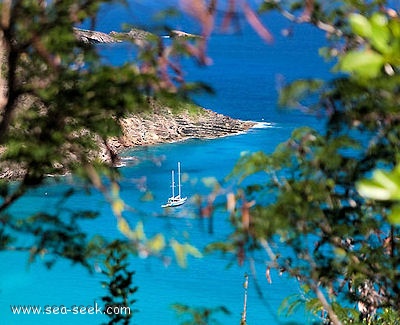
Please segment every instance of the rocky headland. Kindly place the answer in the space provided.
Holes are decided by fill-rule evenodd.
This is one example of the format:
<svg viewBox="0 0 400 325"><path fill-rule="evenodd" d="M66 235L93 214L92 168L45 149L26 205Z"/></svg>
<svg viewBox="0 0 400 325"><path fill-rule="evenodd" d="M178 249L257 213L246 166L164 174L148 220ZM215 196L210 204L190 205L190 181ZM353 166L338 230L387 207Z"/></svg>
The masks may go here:
<svg viewBox="0 0 400 325"><path fill-rule="evenodd" d="M108 43L116 43L126 41L142 41L148 39L146 38L157 36L150 32L137 28L133 28L127 32L119 32L111 31L110 33L106 33L97 31L74 28L74 33L76 38L82 42L87 44ZM200 35L193 34L178 30L170 30L166 34L158 37L167 38L179 38L192 39L201 38Z"/></svg>
<svg viewBox="0 0 400 325"><path fill-rule="evenodd" d="M195 138L210 139L224 136L237 134L245 131L254 126L255 122L237 120L204 108L199 108L195 114L186 110L180 110L177 114L172 107L165 107L159 108L157 103L153 101L150 105L154 108L145 114L136 115L126 118L121 121L123 136L119 138L114 138L109 140L109 146L116 154L133 147L158 144L171 142L182 141L191 138ZM95 44L98 43L114 43L129 40L136 42L142 41L154 34L144 30L134 28L127 32L117 32L113 31L108 34L96 31L79 29L75 28L74 31L76 37L82 42ZM177 30L171 30L168 34L160 37L183 38L200 38L201 36ZM107 159L106 150L102 150L103 159Z"/></svg>
<svg viewBox="0 0 400 325"><path fill-rule="evenodd" d="M248 130L253 127L256 123L251 121L244 121L232 118L215 112L208 109L198 108L196 112L185 110L181 110L175 113L171 107L163 107L161 112L158 110L151 110L147 112L130 116L121 120L122 136L108 139L108 146L112 151L114 155L118 155L130 149L140 146L146 146L183 141L189 139L210 139L239 134ZM0 178L12 180L17 180L24 176L24 170L19 166L1 166ZM111 154L100 140L99 142L100 151L96 153L92 153L93 158L99 158L106 162L111 162Z"/></svg>
<svg viewBox="0 0 400 325"><path fill-rule="evenodd" d="M121 121L123 136L119 138L110 139L109 146L117 153L119 153L133 147L159 144L180 141L193 138L206 139L211 139L240 133L246 131L256 124L253 122L234 119L207 109L202 109L200 114L193 114L186 110L176 114L167 108L162 114L156 113L149 113L132 116Z"/></svg>
<svg viewBox="0 0 400 325"><path fill-rule="evenodd" d="M197 107L194 109L178 109L149 99L150 108L144 113L132 115L120 120L122 131L122 136L109 139L107 144L112 153L107 150L105 145L99 140L99 152L90 153L93 158L99 158L106 162L112 162L111 155L118 155L125 151L138 146L146 146L181 141L194 138L203 139L209 139L238 134L246 131L254 126L256 122L238 120L215 112L208 109ZM147 37L146 31L138 30L133 30L121 36L121 33L112 32L108 34L94 31L74 29L77 38L86 43L110 43L119 42L125 37L137 39L142 39ZM17 180L24 176L24 169L17 165L7 166L0 163L0 178L12 180ZM198 37L198 36L179 31L172 31L170 37ZM1 147L0 154L6 149Z"/></svg>

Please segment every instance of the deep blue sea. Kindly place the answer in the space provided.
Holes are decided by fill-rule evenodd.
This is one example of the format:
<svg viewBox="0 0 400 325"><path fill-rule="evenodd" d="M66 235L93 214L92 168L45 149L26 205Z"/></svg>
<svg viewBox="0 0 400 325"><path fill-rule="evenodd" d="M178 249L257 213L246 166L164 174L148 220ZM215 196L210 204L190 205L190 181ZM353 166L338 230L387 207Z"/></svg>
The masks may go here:
<svg viewBox="0 0 400 325"><path fill-rule="evenodd" d="M241 32L226 34L215 32L210 39L208 53L214 63L208 67L200 67L190 61L185 63L187 80L203 80L215 88L215 95L197 95L194 99L202 106L235 118L260 122L258 126L243 134L212 140L194 140L140 148L124 153L126 157L140 157L141 164L122 167L121 196L132 209L123 215L134 225L141 220L148 238L161 231L169 238L190 243L200 248L211 242L224 239L231 229L227 220L228 215L220 210L214 214L214 234L209 234L207 221L197 219L197 209L193 199L197 193L205 198L211 191L202 181L208 177L213 177L222 183L242 153L256 151L272 152L277 145L288 138L294 128L306 125L322 129L324 120L296 111L282 110L277 107L277 86L279 82L311 77L330 78L329 66L318 54L318 48L324 46L324 34L306 25L295 26L276 15L268 15L263 19L275 38L272 44L264 43L241 17L239 21ZM158 258L134 258L131 266L136 272L134 279L139 288L133 308L138 310L131 323L143 325L178 324L184 320L177 317L171 307L174 302L197 307L209 307L226 306L231 315L216 314L215 318L222 324L239 324L243 307L243 282L245 273L257 271L256 278L250 275L247 317L248 325L281 324L293 320L305 325L311 320L301 310L290 318L279 316L278 309L281 301L290 294L298 293L298 284L290 279L272 272L272 285L265 279L265 262L238 266L233 256L213 254L200 259L190 258L186 269L181 268L173 261L168 267ZM69 307L75 305L93 305L103 293L100 282L104 278L99 274L92 275L82 268L60 259L49 272L40 259L29 265L25 253L3 252L0 273L0 324L75 324L98 324L106 320L103 316L85 315L12 315L9 305L63 305ZM92 234L97 233L110 237L119 236L111 209L99 193L89 195L66 177L60 184L52 182L32 192L11 209L20 217L39 210L55 211L57 203L65 189L73 185L79 192L67 201L68 208L97 209L100 213L100 218L82 225ZM115 6L104 8L96 27L102 31L120 30L122 21L147 27L155 10L174 1L157 1L131 1L130 10ZM166 214L160 206L170 195L170 173L179 160L182 165L183 194L188 196L188 203ZM106 61L119 64L130 57L123 45L102 49ZM176 18L168 23L175 28L197 33L195 22L188 18ZM142 185L154 195L154 201L143 201ZM283 37L281 33L283 28L293 28L293 36Z"/></svg>

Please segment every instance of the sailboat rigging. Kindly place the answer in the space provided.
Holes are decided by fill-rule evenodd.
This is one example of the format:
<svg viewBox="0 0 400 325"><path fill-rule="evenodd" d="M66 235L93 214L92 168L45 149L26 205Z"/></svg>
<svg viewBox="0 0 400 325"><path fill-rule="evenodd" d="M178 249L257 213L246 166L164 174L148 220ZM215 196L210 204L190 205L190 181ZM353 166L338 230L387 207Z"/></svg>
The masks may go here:
<svg viewBox="0 0 400 325"><path fill-rule="evenodd" d="M180 166L180 162L178 162L178 195L175 195L175 185L174 170L171 171L171 180L172 196L168 198L168 199L167 203L160 206L164 208L169 207L174 207L179 206L185 203L187 199L187 197L181 197L181 177Z"/></svg>

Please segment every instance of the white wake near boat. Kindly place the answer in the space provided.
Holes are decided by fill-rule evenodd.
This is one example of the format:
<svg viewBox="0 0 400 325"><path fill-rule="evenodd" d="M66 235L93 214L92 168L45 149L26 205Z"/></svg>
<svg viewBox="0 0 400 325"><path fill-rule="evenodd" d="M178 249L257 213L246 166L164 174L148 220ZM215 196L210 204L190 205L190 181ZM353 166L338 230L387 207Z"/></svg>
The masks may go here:
<svg viewBox="0 0 400 325"><path fill-rule="evenodd" d="M180 166L180 162L178 162L178 193L179 194L175 195L175 181L174 170L171 171L171 182L172 196L168 198L167 203L166 203L160 206L164 208L170 207L174 207L179 206L185 203L187 199L187 197L181 197L181 177Z"/></svg>

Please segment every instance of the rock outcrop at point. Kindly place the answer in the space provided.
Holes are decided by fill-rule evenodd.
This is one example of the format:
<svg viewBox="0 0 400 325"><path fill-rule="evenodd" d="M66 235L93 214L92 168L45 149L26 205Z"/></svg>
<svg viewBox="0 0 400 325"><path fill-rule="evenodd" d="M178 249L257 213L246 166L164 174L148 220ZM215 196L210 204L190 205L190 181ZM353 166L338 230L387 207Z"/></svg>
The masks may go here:
<svg viewBox="0 0 400 325"><path fill-rule="evenodd" d="M133 147L166 143L180 141L192 138L211 139L240 133L245 131L254 126L254 122L238 120L203 108L203 112L195 115L185 111L178 114L172 114L170 110L167 110L161 114L149 113L132 116L121 121L123 132L123 136L119 138L110 139L110 146L117 153Z"/></svg>
<svg viewBox="0 0 400 325"><path fill-rule="evenodd" d="M256 124L253 122L234 119L207 109L199 109L195 114L183 109L178 113L172 113L171 108L163 107L161 112L156 111L133 115L120 121L123 133L121 137L108 139L108 147L113 151L113 155L117 155L127 150L140 146L146 146L181 141L194 138L203 139L209 139L238 134L246 131ZM21 179L24 175L24 169L17 165L7 166L1 166L0 178L12 180L16 180ZM94 158L99 158L106 162L111 162L110 153L99 139L99 152L94 152L90 155ZM4 148L0 148L0 153L4 151Z"/></svg>

